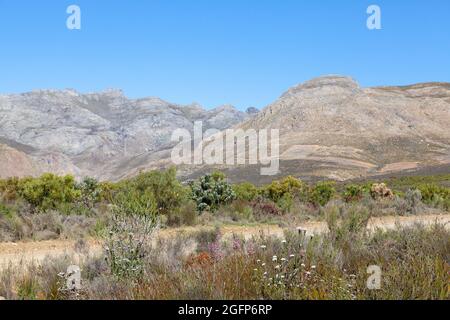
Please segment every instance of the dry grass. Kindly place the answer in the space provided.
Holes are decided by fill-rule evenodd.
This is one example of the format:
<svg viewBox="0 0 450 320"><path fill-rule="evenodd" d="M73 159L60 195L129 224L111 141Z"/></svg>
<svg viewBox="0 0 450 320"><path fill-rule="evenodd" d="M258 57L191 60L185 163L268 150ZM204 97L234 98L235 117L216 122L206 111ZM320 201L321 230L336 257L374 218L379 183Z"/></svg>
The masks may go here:
<svg viewBox="0 0 450 320"><path fill-rule="evenodd" d="M366 219L357 209L334 222L329 218L331 232L311 238L294 232L286 233L284 239L262 235L246 240L236 237L222 239L216 231L207 233L187 235L181 238L160 240L157 244L138 257L143 268L138 281L131 281L126 277L117 277L104 257L96 258L87 258L82 262L83 290L72 293L63 290L64 284L58 274L65 271L71 263L71 257L50 260L41 266L12 266L1 273L0 295L8 299L227 299L448 299L450 248L450 233L444 226L423 227L418 225L394 230L369 233L365 227ZM366 268L371 265L379 265L382 270L382 286L380 290L368 290L366 284L368 276Z"/></svg>

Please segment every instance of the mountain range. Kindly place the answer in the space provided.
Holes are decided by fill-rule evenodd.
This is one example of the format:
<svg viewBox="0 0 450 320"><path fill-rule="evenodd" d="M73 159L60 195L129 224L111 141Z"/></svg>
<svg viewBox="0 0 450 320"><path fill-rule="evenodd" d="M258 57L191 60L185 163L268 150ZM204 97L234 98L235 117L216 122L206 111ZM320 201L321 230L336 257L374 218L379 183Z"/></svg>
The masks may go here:
<svg viewBox="0 0 450 320"><path fill-rule="evenodd" d="M42 90L19 94L0 95L0 177L38 175L48 171L60 174L71 173L78 177L87 176L115 180L133 175L142 170L156 169L171 166L170 153L174 144L170 138L175 129L182 128L192 131L195 121L202 121L204 130L212 128L223 130L230 128L243 129L280 129L280 176L290 174L307 179L330 179L343 180L394 173L414 171L438 167L450 173L450 83L426 83L404 86L362 88L353 78L333 75L313 79L289 89L274 102L260 111L251 108L244 113L229 105L207 110L197 104L181 105L170 103L157 98L129 99L119 89L97 93L83 94L73 90ZM253 165L219 166L234 181L250 180L257 183L272 178L259 176L259 166ZM214 168L206 165L188 166L179 167L180 176L191 178Z"/></svg>

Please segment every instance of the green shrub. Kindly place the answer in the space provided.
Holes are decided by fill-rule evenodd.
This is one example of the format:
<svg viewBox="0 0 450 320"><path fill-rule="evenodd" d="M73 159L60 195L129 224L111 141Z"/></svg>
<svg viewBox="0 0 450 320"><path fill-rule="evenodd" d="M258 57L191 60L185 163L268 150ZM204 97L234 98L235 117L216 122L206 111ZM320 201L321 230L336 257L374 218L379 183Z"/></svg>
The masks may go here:
<svg viewBox="0 0 450 320"><path fill-rule="evenodd" d="M358 201L362 199L364 194L364 187L359 185L347 185L343 193L343 197L346 202L353 202Z"/></svg>
<svg viewBox="0 0 450 320"><path fill-rule="evenodd" d="M309 198L310 202L316 206L321 205L319 206L324 206L332 199L336 192L333 182L320 182L310 189Z"/></svg>
<svg viewBox="0 0 450 320"><path fill-rule="evenodd" d="M294 203L294 199L291 193L286 193L278 200L277 205L283 213L287 213L291 212Z"/></svg>
<svg viewBox="0 0 450 320"><path fill-rule="evenodd" d="M421 185L417 188L421 193L422 197L422 201L427 204L437 207L444 207L447 211L450 207L450 188L448 188L434 184L425 184Z"/></svg>
<svg viewBox="0 0 450 320"><path fill-rule="evenodd" d="M8 219L12 219L15 214L14 210L8 206L0 202L0 218L3 217L4 217Z"/></svg>
<svg viewBox="0 0 450 320"><path fill-rule="evenodd" d="M190 183L192 199L196 202L198 211L202 212L207 210L212 211L216 211L221 205L225 205L231 203L237 197L231 186L226 180L223 174L219 173L212 173L214 174L202 176L199 180Z"/></svg>
<svg viewBox="0 0 450 320"><path fill-rule="evenodd" d="M277 202L287 194L289 194L293 197L301 197L305 190L305 186L302 181L291 176L278 180L273 181L272 183L264 188L263 193L265 197L275 202Z"/></svg>
<svg viewBox="0 0 450 320"><path fill-rule="evenodd" d="M136 196L139 193L152 193L156 204L157 213L160 215L168 215L171 211L176 210L187 200L187 191L176 178L176 168L172 168L166 171L154 171L143 173L132 179L124 182L120 188L121 192L133 191Z"/></svg>
<svg viewBox="0 0 450 320"><path fill-rule="evenodd" d="M135 189L130 189L128 190L123 190L117 194L114 198L113 202L114 206L114 213L118 215L133 216L152 216L158 213L157 207L157 203L153 192L149 190L139 191Z"/></svg>
<svg viewBox="0 0 450 320"><path fill-rule="evenodd" d="M15 177L14 178L10 178L5 180L0 179L0 197L5 201L12 201L16 200L19 196L19 179Z"/></svg>
<svg viewBox="0 0 450 320"><path fill-rule="evenodd" d="M236 195L236 198L240 200L252 201L258 196L259 192L258 188L254 185L253 184L248 182L244 182L244 183L233 185L233 189Z"/></svg>
<svg viewBox="0 0 450 320"><path fill-rule="evenodd" d="M108 263L111 273L117 278L132 282L137 281L141 278L144 272L144 268L145 260L150 252L151 246L151 242L154 233L157 229L157 220L155 215L115 215L112 220L110 227L105 240L106 262Z"/></svg>
<svg viewBox="0 0 450 320"><path fill-rule="evenodd" d="M74 177L69 175L61 177L51 174L45 174L38 178L27 178L19 180L18 185L18 192L20 196L35 208L42 211L53 210L57 210L62 204L73 203L81 197L81 191L77 189Z"/></svg>
<svg viewBox="0 0 450 320"><path fill-rule="evenodd" d="M101 195L102 191L100 185L96 179L88 177L86 177L75 187L80 191L81 195L80 196L80 200L85 207L89 208L93 208L95 204L101 200Z"/></svg>
<svg viewBox="0 0 450 320"><path fill-rule="evenodd" d="M112 203L113 201L114 195L118 192L120 188L120 184L119 183L105 182L101 182L99 183L100 193L100 201L105 201L108 203Z"/></svg>

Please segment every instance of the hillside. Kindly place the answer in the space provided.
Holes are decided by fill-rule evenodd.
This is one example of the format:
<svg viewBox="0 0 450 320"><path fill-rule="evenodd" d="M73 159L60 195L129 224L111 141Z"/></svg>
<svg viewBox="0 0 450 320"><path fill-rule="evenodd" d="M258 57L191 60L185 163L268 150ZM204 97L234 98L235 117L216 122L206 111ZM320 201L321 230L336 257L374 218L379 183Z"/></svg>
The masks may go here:
<svg viewBox="0 0 450 320"><path fill-rule="evenodd" d="M222 130L233 127L244 129L260 129L271 128L280 130L280 177L290 174L309 179L324 178L342 180L418 170L422 172L428 168L446 168L450 161L450 83L427 83L406 86L363 88L352 78L340 76L325 76L292 87L277 100L259 112L242 113L231 106L224 106L208 111L195 104L184 106L169 103L157 98L130 100L122 92L113 90L100 93L82 94L72 90L58 91L38 91L24 94L0 96L0 143L9 147L1 147L0 158L5 159L0 176L37 174L44 171L69 172L78 176L91 175L101 179L117 179L136 174L138 171L170 166L171 134L177 127L192 130L194 121L204 121L204 130L211 128ZM220 167L235 181L245 180L264 182L274 177L260 177L259 166ZM185 177L194 177L213 168L205 166L180 166L180 174Z"/></svg>
<svg viewBox="0 0 450 320"><path fill-rule="evenodd" d="M272 128L280 130L280 175L284 176L290 174L308 179L325 178L341 180L417 170L423 172L430 168L439 167L441 173L450 162L450 83L429 83L400 87L385 87L363 88L351 78L339 76L327 76L312 80L291 88L272 104L268 106L252 119L237 127L243 129L257 129ZM228 173L234 180L247 179L254 181L266 181L272 178L259 177L259 167L243 166L236 168L230 168Z"/></svg>
<svg viewBox="0 0 450 320"><path fill-rule="evenodd" d="M113 178L122 172L107 173L114 162L122 163L145 154L152 154L171 147L170 136L177 127L192 130L194 121L203 121L205 129L212 128L223 129L248 119L250 114L238 111L234 107L226 105L208 111L196 104L184 106L173 104L157 98L127 99L120 90L110 90L100 93L82 94L72 90L41 90L17 95L0 95L0 144L6 145L0 150L0 158L9 159L7 164L1 168L0 177L33 175L48 171L60 173L71 173L78 176L89 175L101 178Z"/></svg>

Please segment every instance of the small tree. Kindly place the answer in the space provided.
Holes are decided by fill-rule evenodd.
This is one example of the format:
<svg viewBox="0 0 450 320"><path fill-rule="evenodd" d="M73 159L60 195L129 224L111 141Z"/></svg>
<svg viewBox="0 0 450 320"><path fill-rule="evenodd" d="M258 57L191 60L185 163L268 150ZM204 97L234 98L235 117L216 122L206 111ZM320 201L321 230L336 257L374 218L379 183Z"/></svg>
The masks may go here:
<svg viewBox="0 0 450 320"><path fill-rule="evenodd" d="M320 205L321 206L325 206L333 197L336 192L333 182L319 182L311 189L309 197L311 203L315 205L316 206Z"/></svg>
<svg viewBox="0 0 450 320"><path fill-rule="evenodd" d="M81 201L84 206L88 208L92 209L96 203L98 203L101 199L101 188L99 184L96 179L88 177L85 177L82 182L77 185L77 189L80 190L81 194Z"/></svg>
<svg viewBox="0 0 450 320"><path fill-rule="evenodd" d="M265 197L277 203L281 199L287 194L289 194L293 197L301 197L305 190L305 186L302 181L291 176L286 177L281 180L275 180L269 185L265 187L264 192Z"/></svg>
<svg viewBox="0 0 450 320"><path fill-rule="evenodd" d="M253 184L248 182L244 182L244 183L233 185L233 191L235 192L237 199L249 201L252 201L258 196L259 192L258 188L254 185Z"/></svg>

